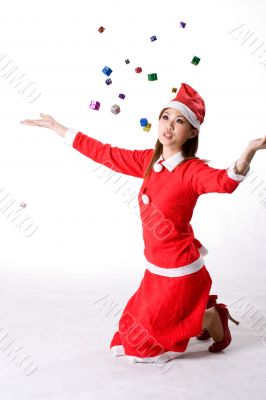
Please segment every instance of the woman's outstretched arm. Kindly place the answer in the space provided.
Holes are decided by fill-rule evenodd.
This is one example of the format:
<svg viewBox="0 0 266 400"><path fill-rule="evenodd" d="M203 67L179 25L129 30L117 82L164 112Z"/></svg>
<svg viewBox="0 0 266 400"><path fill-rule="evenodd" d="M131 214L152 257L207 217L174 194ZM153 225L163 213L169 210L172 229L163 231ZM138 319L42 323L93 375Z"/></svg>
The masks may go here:
<svg viewBox="0 0 266 400"><path fill-rule="evenodd" d="M29 120L29 119L19 122L26 125L45 127L51 129L64 138L65 143L69 144L77 150L94 161L104 165L108 168L120 173L142 178L144 173L144 170L153 154L153 149L139 150L131 150L114 147L107 143L103 143L72 128L68 128L59 123L52 117L46 114L39 114L43 118L39 120Z"/></svg>
<svg viewBox="0 0 266 400"><path fill-rule="evenodd" d="M42 119L35 120L27 119L19 122L22 124L33 126L37 126L47 128L52 130L59 134L59 135L63 137L65 136L67 131L68 131L68 128L62 125L58 122L51 116L46 114L40 113L40 115Z"/></svg>
<svg viewBox="0 0 266 400"><path fill-rule="evenodd" d="M212 168L204 162L200 160L195 161L191 166L190 170L191 178L191 186L194 192L199 195L212 192L227 193L231 193L238 187L239 183L246 178L250 169L250 164L257 150L262 149L266 149L266 137L262 138L256 139L249 142L245 150L237 161L231 164L230 168L222 169Z"/></svg>
<svg viewBox="0 0 266 400"><path fill-rule="evenodd" d="M250 168L250 164L257 150L264 149L266 149L266 136L263 138L257 139L250 141L247 147L244 151L241 156L236 162L234 168L236 174L245 175L246 175Z"/></svg>

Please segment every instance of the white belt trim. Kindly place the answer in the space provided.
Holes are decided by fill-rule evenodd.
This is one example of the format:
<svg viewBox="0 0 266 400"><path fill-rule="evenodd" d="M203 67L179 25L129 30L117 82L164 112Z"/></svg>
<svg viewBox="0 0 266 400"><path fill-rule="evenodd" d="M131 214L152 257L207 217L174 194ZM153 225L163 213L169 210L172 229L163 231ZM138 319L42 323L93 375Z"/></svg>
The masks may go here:
<svg viewBox="0 0 266 400"><path fill-rule="evenodd" d="M175 268L165 268L159 267L153 264L146 260L147 269L151 272L158 275L162 276L171 277L178 277L188 275L198 271L205 265L205 260L201 257L200 257L192 263L186 265L181 267Z"/></svg>

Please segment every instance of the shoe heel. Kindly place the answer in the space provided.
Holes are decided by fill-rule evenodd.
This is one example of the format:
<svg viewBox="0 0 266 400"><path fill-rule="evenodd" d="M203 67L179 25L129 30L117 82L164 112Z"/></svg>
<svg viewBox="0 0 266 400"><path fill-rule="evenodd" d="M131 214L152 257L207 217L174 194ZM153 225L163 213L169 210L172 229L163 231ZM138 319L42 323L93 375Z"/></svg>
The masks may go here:
<svg viewBox="0 0 266 400"><path fill-rule="evenodd" d="M228 313L228 318L237 325L239 325L239 321L237 321L231 316L229 312Z"/></svg>

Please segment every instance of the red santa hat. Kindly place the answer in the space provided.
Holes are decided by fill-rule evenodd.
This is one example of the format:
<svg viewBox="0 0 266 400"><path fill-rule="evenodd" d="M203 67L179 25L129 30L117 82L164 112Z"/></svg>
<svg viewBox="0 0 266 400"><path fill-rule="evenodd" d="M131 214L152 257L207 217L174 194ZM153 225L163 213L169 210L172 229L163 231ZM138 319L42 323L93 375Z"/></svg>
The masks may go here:
<svg viewBox="0 0 266 400"><path fill-rule="evenodd" d="M165 105L163 108L173 108L179 110L188 120L195 128L200 129L200 125L203 123L205 114L205 105L204 101L197 91L192 88L192 87L185 83L181 83L181 86L175 98Z"/></svg>

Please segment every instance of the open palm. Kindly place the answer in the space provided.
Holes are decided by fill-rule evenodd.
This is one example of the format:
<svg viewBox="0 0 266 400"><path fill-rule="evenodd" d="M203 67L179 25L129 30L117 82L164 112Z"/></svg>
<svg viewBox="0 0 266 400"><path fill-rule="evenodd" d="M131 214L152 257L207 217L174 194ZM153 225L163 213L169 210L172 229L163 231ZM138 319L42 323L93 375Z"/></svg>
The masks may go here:
<svg viewBox="0 0 266 400"><path fill-rule="evenodd" d="M40 117L41 115L42 119L35 120L27 119L19 122L22 124L28 125L35 126L43 127L53 129L56 123L55 119L51 116L46 114L40 113Z"/></svg>
<svg viewBox="0 0 266 400"><path fill-rule="evenodd" d="M255 139L250 142L250 146L255 150L258 151L256 150L262 149L266 149L266 136L263 138Z"/></svg>

